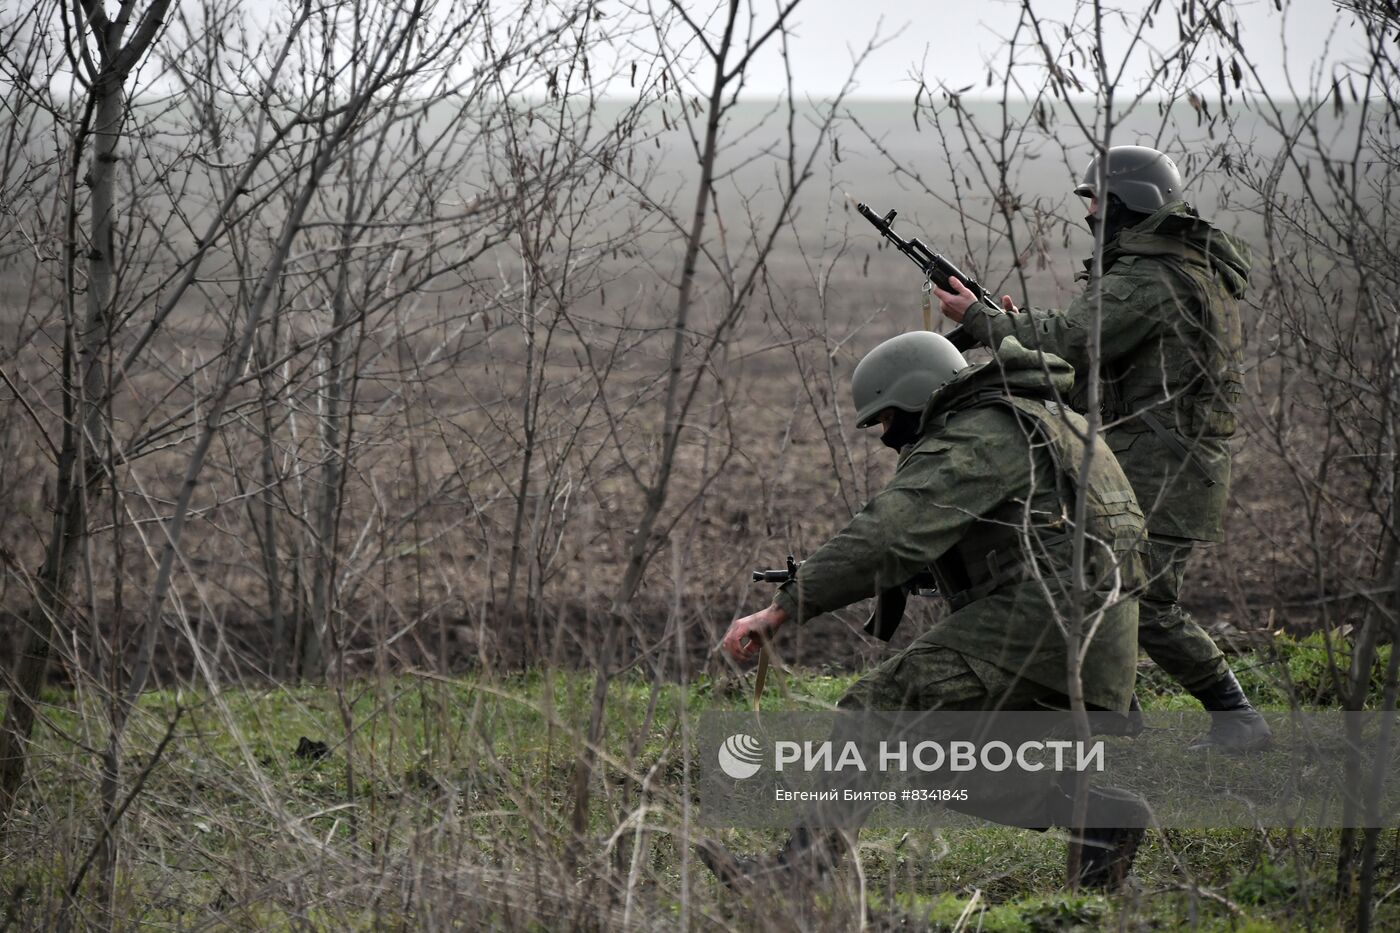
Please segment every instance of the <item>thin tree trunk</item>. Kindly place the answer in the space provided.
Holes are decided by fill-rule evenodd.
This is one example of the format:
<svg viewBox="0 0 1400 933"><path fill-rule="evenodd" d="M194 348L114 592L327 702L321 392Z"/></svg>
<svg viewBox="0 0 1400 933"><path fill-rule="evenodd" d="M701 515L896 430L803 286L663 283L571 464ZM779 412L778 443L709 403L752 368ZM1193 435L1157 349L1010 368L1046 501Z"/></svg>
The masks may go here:
<svg viewBox="0 0 1400 933"><path fill-rule="evenodd" d="M532 245L524 231L525 219L522 215L521 249L525 267L522 323L526 342L526 350L522 414L524 438L520 478L513 521L504 608L508 612L514 607L516 584L523 553L524 520L535 448L536 417L538 412L538 400L535 393L537 296L536 281L538 271Z"/></svg>
<svg viewBox="0 0 1400 933"><path fill-rule="evenodd" d="M290 646L283 606L274 491L278 483L271 417L271 409L275 401L264 391L262 408L261 459L262 489L258 498L262 508L262 521L263 531L260 549L266 583L271 633L271 672L274 678L282 678L288 674L287 656ZM262 380L265 387L270 380L270 375Z"/></svg>
<svg viewBox="0 0 1400 933"><path fill-rule="evenodd" d="M90 89L94 106L93 149L89 167L91 242L87 256L88 278L86 310L81 328L74 326L72 309L63 352L64 430L55 481L55 510L50 539L31 603L25 614L22 641L0 741L0 830L6 826L26 768L27 747L35 717L33 701L42 689L51 654L51 646L65 605L100 474L91 447L101 435L106 388L101 352L109 337L108 317L114 278L113 215L116 151L123 120L124 98L118 77L108 70ZM77 239L70 225L69 266L76 261ZM76 197L76 177L71 182Z"/></svg>
<svg viewBox="0 0 1400 933"><path fill-rule="evenodd" d="M91 79L86 111L76 134L66 196L68 200L65 287L68 314L63 355L64 430L54 488L56 508L49 542L31 603L24 615L23 638L0 738L0 833L5 830L23 779L35 715L33 705L45 678L55 632L72 580L74 565L87 529L87 516L100 476L90 446L99 440L108 389L101 355L111 338L111 313L116 279L114 217L117 152L125 115L124 83L164 27L169 0L155 0L133 20L133 8L125 5L116 23L109 20L103 5L83 6L100 55L100 67ZM87 299L83 327L76 330L76 289L78 168L91 116L93 151L85 182L90 189ZM135 26L129 41L123 39L134 20Z"/></svg>
<svg viewBox="0 0 1400 933"><path fill-rule="evenodd" d="M1389 775L1383 764L1389 761L1393 738L1392 729L1400 685L1400 634L1397 624L1400 620L1400 498L1396 494L1400 489L1400 461L1397 457L1396 410L1388 405L1391 417L1386 419L1388 451L1390 455L1388 537L1382 549L1384 567L1388 570L1388 591L1380 606L1372 608L1371 617L1380 616L1391 649L1384 679L1383 718L1372 773L1368 782L1364 804L1366 818L1361 847L1361 864L1357 898L1357 929L1363 933L1370 931L1380 830L1378 826L1385 779ZM1365 669L1355 673L1353 679L1353 699L1358 707L1362 706L1368 693L1370 666L1369 661ZM1388 399L1394 401L1400 386L1400 366L1392 355L1389 373L1391 388Z"/></svg>
<svg viewBox="0 0 1400 933"><path fill-rule="evenodd" d="M685 343L698 260L711 196L720 123L727 80L725 71L738 11L738 0L730 0L724 36L713 61L715 72L708 104L705 134L700 157L700 172L691 224L687 236L674 323L665 401L661 458L647 492L644 511L630 545L625 571L614 597L596 673L588 737L575 770L573 785L574 807L572 827L577 838L585 831L590 799L590 783L595 750L602 737L606 698L611 676L610 668L620 634L627 622L627 612L645 571L652 533L666 500L680 428L676 404L683 375Z"/></svg>
<svg viewBox="0 0 1400 933"><path fill-rule="evenodd" d="M349 317L349 269L352 234L348 220L343 229L336 281L332 301L331 335L326 366L322 376L323 409L321 415L322 451L321 486L316 505L312 598L312 625L303 644L303 674L309 677L319 677L326 670L327 650L332 641L335 608L336 534L343 478L342 443L344 437L346 344L349 338L346 325Z"/></svg>

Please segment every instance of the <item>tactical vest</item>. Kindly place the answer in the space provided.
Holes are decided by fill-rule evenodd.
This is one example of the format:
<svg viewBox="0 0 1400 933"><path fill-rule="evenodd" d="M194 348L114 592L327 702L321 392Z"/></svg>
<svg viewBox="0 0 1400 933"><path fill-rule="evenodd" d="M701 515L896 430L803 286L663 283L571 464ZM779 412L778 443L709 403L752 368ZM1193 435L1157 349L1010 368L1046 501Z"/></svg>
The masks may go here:
<svg viewBox="0 0 1400 933"><path fill-rule="evenodd" d="M1238 305L1208 265L1183 262L1168 256L1127 256L1118 262L1151 263L1172 281L1166 285L1178 294L1181 313L1160 337L1129 358L1102 364L1105 421L1126 421L1123 430L1152 430L1160 434L1163 423L1185 438L1231 438L1237 429L1236 411L1242 391L1242 328ZM1132 276L1104 276L1104 289L1134 288Z"/></svg>
<svg viewBox="0 0 1400 933"><path fill-rule="evenodd" d="M955 611L1006 586L1032 579L1053 579L1068 587L1072 565L1073 512L1083 458L1087 425L1081 416L1052 401L994 393L981 394L962 410L994 404L1008 408L1024 426L1034 449L1048 455L1055 465L1056 489L1035 491L1030 503L1009 502L974 523L966 535L930 567L939 589ZM1144 518L1129 484L1112 453L1101 442L1090 467L1087 485L1086 540L1086 576L1095 590L1118 589L1128 593L1143 583Z"/></svg>

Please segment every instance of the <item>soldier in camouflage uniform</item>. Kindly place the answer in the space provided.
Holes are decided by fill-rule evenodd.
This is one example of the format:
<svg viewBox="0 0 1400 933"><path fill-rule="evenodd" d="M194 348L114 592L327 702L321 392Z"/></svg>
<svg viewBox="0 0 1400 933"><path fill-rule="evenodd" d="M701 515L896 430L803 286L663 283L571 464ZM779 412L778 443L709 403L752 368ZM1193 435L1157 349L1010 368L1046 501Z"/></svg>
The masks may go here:
<svg viewBox="0 0 1400 933"><path fill-rule="evenodd" d="M930 568L953 611L855 684L838 704L848 710L975 710L1068 708L1065 623L1072 541L1070 516L1078 488L1087 491L1086 561L1091 615L1102 615L1083 657L1082 689L1089 708L1126 712L1135 681L1137 603L1132 594L1140 583L1143 520L1125 475L1100 438L1085 483L1077 478L1084 455L1084 420L1051 399L1071 389L1074 371L1063 360L1029 351L1009 338L991 363L966 368L961 355L940 335L920 331L890 339L863 358L852 379L859 426L884 425L883 443L900 451L895 476L837 535L808 557L767 609L732 622L721 646L736 660L747 661L787 623L800 624L870 596L895 590ZM726 884L760 871L834 857L835 836L799 828L770 866L730 855L711 843L700 855ZM1142 834L1140 829L1087 829L1082 882L1115 887L1126 872ZM1142 801L1109 789L1093 789L1089 806L1142 824ZM1007 823L1037 802L1008 799L998 803ZM1044 803L1038 812L1064 812Z"/></svg>
<svg viewBox="0 0 1400 933"><path fill-rule="evenodd" d="M1247 751L1269 744L1270 729L1242 691L1221 650L1178 602L1187 560L1196 542L1220 542L1232 468L1229 440L1235 431L1242 356L1238 300L1247 286L1250 263L1249 247L1201 219L1181 198L1182 180L1172 160L1152 148L1124 146L1109 149L1104 177L1108 201L1102 278L1062 311L1016 310L1008 295L1001 309L985 306L958 282L955 294L935 289L944 313L989 348L1014 335L1023 344L1064 358L1082 374L1087 370L1094 306L1101 301L1100 347L1103 411L1107 439L1132 484L1148 523L1148 584L1140 599L1139 642L1153 660L1212 712L1212 728L1192 748ZM1075 193L1090 199L1090 228L1098 225L1100 170L1096 156ZM1080 379L1075 394L1082 399L1086 388Z"/></svg>

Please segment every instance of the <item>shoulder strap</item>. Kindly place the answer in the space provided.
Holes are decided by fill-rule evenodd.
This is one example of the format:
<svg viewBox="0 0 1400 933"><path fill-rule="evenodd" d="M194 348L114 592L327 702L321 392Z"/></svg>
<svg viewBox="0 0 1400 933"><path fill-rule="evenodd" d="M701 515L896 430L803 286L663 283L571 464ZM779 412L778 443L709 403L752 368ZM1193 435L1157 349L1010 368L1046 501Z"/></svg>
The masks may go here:
<svg viewBox="0 0 1400 933"><path fill-rule="evenodd" d="M1139 419L1153 432L1169 451L1183 463L1191 465L1204 481L1207 487L1214 486L1216 483L1192 451L1187 449L1175 435L1165 427L1159 419L1149 411L1143 410L1134 415Z"/></svg>

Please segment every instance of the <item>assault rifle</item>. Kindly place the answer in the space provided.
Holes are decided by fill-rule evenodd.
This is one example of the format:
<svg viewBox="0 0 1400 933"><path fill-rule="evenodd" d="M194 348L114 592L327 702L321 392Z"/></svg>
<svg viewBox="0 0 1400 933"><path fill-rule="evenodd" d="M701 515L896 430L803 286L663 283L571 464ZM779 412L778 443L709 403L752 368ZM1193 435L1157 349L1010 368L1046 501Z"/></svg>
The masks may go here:
<svg viewBox="0 0 1400 933"><path fill-rule="evenodd" d="M882 216L864 203L856 202L856 209L864 217L900 252L910 258L924 274L926 281L945 291L953 291L948 278L955 277L985 304L993 308L1000 307L988 291L974 279L962 271L950 261L917 238L903 239L891 229L897 213L894 209ZM959 351L965 351L978 345L971 335L959 324L945 335ZM926 319L926 327L931 323Z"/></svg>
<svg viewBox="0 0 1400 933"><path fill-rule="evenodd" d="M874 610L863 628L866 633L882 640L889 642L902 620L908 596L912 595L929 596L937 595L936 584L931 574L925 571L917 574L904 584L877 593ZM796 562L792 554L787 557L786 568L772 570L756 569L752 572L752 581L757 582L783 584L795 579L802 562Z"/></svg>
<svg viewBox="0 0 1400 933"><path fill-rule="evenodd" d="M794 580L801 562L796 562L793 555L788 554L785 569L769 570L755 569L752 573L752 581L781 584Z"/></svg>

